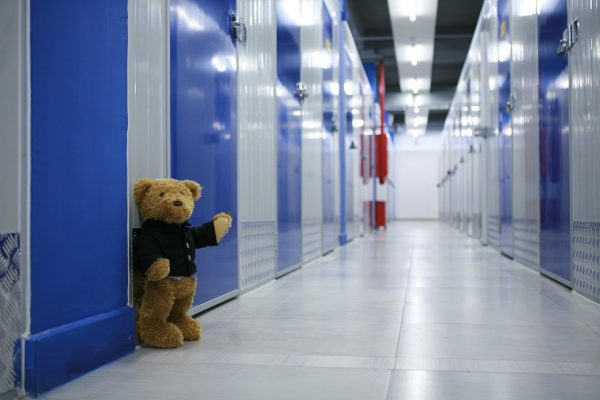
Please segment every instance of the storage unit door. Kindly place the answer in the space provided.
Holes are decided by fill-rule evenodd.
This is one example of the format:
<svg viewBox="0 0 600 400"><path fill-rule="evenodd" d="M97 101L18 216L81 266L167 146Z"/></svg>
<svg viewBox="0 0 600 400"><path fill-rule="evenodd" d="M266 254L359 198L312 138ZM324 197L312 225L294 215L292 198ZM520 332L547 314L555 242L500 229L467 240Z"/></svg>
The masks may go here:
<svg viewBox="0 0 600 400"><path fill-rule="evenodd" d="M297 93L297 86L300 81L300 30L299 21L300 11L299 2L278 0L276 4L277 14L277 82L278 136L277 187L278 197L278 251L277 274L281 275L300 266L302 257L301 206L301 105Z"/></svg>
<svg viewBox="0 0 600 400"><path fill-rule="evenodd" d="M539 143L538 100L538 43L537 20L534 3L513 0L511 5L510 32L512 46L511 69L510 73L512 138L513 150L513 208L514 258L525 265L537 270L539 266Z"/></svg>
<svg viewBox="0 0 600 400"><path fill-rule="evenodd" d="M513 257L513 215L512 192L513 187L512 176L512 129L511 116L509 111L510 91L510 66L511 52L509 20L510 12L510 0L498 0L498 7L498 50L499 60L498 71L499 93L499 108L500 162L499 174L500 186L500 247L503 254Z"/></svg>
<svg viewBox="0 0 600 400"><path fill-rule="evenodd" d="M303 261L307 262L321 255L322 233L322 160L321 154L322 150L322 62L314 62L315 54L322 54L323 35L322 30L322 0L303 0L302 5L302 14L305 20L301 30L302 62L301 78L307 89L309 94L307 98L303 100L302 125L302 219Z"/></svg>
<svg viewBox="0 0 600 400"><path fill-rule="evenodd" d="M322 6L323 24L323 52L325 59L322 77L323 83L322 88L323 112L322 116L323 120L322 159L322 193L323 215L322 253L326 253L332 251L336 245L335 208L334 181L335 177L334 152L334 130L335 126L334 117L334 98L332 90L334 82L333 69L333 23L331 14L324 2Z"/></svg>
<svg viewBox="0 0 600 400"><path fill-rule="evenodd" d="M202 198L197 202L190 224L197 225L211 219L213 215L221 211L230 212L237 222L236 86L236 53L235 44L229 32L228 13L235 5L235 1L211 0L171 0L170 72L171 76L171 175L177 179L193 179L203 186ZM197 250L198 284L194 301L197 311L236 293L238 286L238 264L237 225L235 223L218 247Z"/></svg>
<svg viewBox="0 0 600 400"><path fill-rule="evenodd" d="M568 19L567 0L552 1L548 0L539 0L538 26L539 38L539 133L540 177L540 266L543 273L568 285L571 280L570 200L569 151L570 130L569 119L569 80L568 59L566 55L557 55L557 48Z"/></svg>
<svg viewBox="0 0 600 400"><path fill-rule="evenodd" d="M570 86L571 165L572 205L571 227L572 235L572 281L574 290L596 301L600 301L600 156L600 61L600 5L597 1L571 0L569 8L569 20L572 24L577 19L578 39L569 52Z"/></svg>

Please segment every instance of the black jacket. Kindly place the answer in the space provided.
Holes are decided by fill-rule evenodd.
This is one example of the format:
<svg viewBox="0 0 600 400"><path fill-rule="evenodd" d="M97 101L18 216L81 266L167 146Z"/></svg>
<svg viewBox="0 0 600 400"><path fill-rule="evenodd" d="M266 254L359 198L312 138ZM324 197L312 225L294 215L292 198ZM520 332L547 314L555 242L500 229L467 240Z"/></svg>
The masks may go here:
<svg viewBox="0 0 600 400"><path fill-rule="evenodd" d="M217 246L217 241L213 221L208 222L198 227L190 227L190 223L178 224L171 224L158 220L151 219L144 222L134 239L134 267L145 274L151 264L159 258L167 258L170 262L170 271L169 276L190 276L196 273L195 256L195 249L210 246Z"/></svg>

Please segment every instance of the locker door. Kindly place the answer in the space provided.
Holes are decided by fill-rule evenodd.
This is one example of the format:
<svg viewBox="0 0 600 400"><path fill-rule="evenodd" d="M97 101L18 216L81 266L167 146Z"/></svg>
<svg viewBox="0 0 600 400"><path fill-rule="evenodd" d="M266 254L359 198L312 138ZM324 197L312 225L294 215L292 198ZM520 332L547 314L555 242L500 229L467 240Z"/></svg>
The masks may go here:
<svg viewBox="0 0 600 400"><path fill-rule="evenodd" d="M510 109L510 68L511 52L509 20L510 14L510 0L498 0L498 17L499 21L498 42L499 64L498 62L499 103L500 161L499 170L500 190L500 244L501 252L511 257L513 256L513 223L512 186L512 131Z"/></svg>
<svg viewBox="0 0 600 400"><path fill-rule="evenodd" d="M278 129L278 173L277 177L278 189L278 253L277 274L281 275L292 270L300 265L302 256L301 214L301 105L297 94L297 85L300 81L300 27L299 23L300 11L300 2L293 0L278 0L276 4L277 14L277 102L279 124Z"/></svg>
<svg viewBox="0 0 600 400"><path fill-rule="evenodd" d="M323 52L325 60L323 67L323 122L324 132L322 144L322 158L323 172L322 176L323 194L323 221L322 252L325 253L332 251L336 246L334 193L334 173L335 169L334 164L334 106L332 89L333 81L333 68L332 64L333 58L333 24L331 15L325 3L323 3L322 13L323 17Z"/></svg>
<svg viewBox="0 0 600 400"><path fill-rule="evenodd" d="M569 74L571 83L569 97L570 142L571 198L571 214L572 278L573 290L600 303L600 159L600 92L600 28L598 22L600 18L600 5L598 1L580 0L569 0L569 20L573 25L573 32L577 31L577 41L569 51Z"/></svg>
<svg viewBox="0 0 600 400"><path fill-rule="evenodd" d="M566 56L557 55L556 50L568 20L567 9L567 0L552 1L540 0L538 19L539 39L539 100L540 104L539 127L540 161L540 265L542 272L565 283L569 283L571 279L570 256L570 188L569 165L569 81L568 60Z"/></svg>
<svg viewBox="0 0 600 400"><path fill-rule="evenodd" d="M235 44L229 32L228 12L235 8L235 0L172 0L170 8L171 16L171 34L170 38L171 64L171 175L177 179L194 179L203 186L202 198L197 202L190 224L196 225L211 219L213 215L220 211L230 212L237 222L236 86L236 53ZM200 249L197 254L198 286L194 303L197 311L236 294L238 287L238 263L237 228L236 223L218 247Z"/></svg>

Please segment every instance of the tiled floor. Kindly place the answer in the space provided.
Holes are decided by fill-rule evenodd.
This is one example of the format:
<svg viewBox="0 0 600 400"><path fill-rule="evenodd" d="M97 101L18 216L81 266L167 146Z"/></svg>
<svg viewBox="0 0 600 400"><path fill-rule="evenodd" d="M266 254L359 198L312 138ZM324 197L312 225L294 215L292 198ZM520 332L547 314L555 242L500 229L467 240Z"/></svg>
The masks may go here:
<svg viewBox="0 0 600 400"><path fill-rule="evenodd" d="M559 400L600 399L600 308L559 285L477 243L440 223L396 223L387 231L361 239L285 277L200 316L206 334L199 343L186 343L182 349L167 351L143 348L134 354L87 375L46 395L46 399L245 399L407 400L436 399L490 399Z"/></svg>

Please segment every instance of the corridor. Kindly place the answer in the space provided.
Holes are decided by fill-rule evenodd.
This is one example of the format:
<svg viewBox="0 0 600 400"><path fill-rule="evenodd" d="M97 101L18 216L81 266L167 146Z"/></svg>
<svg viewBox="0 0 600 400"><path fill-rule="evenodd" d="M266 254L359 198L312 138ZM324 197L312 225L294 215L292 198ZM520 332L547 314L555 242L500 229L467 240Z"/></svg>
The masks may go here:
<svg viewBox="0 0 600 400"><path fill-rule="evenodd" d="M42 396L47 399L148 399L241 399L248 400L287 399L367 400L476 399L600 399L600 307L516 262L438 222L396 222L383 232L360 238L284 277L198 316L205 331L201 342L186 342L182 349L170 350L143 348Z"/></svg>

